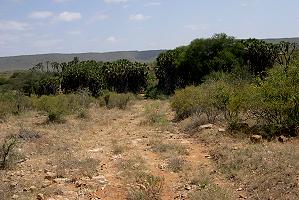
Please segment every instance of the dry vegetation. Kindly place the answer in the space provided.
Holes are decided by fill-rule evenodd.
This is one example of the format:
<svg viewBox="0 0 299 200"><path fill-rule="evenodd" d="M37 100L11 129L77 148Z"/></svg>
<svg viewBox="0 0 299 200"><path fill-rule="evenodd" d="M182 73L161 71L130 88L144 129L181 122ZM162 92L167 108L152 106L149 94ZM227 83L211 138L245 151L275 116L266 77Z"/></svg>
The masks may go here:
<svg viewBox="0 0 299 200"><path fill-rule="evenodd" d="M193 200L258 199L299 199L298 185L299 157L298 140L294 139L281 143L274 141L255 144L251 142L248 136L243 137L232 135L228 132L219 131L220 125L214 125L203 128L198 128L207 122L206 118L192 117L180 122L173 122L175 115L170 109L168 100L139 100L135 99L124 107L106 108L103 103L93 102L84 109L84 115L78 118L81 112L65 112L63 123L45 123L49 118L46 112L31 111L14 116L10 116L0 124L2 134L1 139L4 145L1 151L1 158L9 151L6 157L8 163L0 173L0 199L119 199L140 200L189 199Z"/></svg>

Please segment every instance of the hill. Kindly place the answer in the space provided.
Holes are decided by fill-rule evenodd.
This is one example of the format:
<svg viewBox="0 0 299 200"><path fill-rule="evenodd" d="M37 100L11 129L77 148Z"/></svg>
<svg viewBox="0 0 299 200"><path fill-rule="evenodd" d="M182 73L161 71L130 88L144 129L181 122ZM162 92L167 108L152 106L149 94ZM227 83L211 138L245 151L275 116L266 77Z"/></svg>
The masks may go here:
<svg viewBox="0 0 299 200"><path fill-rule="evenodd" d="M56 53L50 54L26 55L16 56L4 57L0 57L0 71L20 70L24 69L28 69L40 62L44 63L48 61L53 62L66 62L70 61L75 57L79 57L80 60L85 60L108 61L112 61L120 59L127 59L132 61L147 62L153 61L160 53L165 50L149 50L147 51L121 51L117 52L97 53L84 53L64 54L60 54Z"/></svg>

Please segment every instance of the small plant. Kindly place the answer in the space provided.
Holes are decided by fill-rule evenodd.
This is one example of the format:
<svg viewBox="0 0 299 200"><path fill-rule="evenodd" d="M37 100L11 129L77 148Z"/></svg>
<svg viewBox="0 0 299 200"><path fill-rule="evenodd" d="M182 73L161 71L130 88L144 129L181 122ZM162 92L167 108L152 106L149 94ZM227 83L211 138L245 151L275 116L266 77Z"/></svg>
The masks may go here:
<svg viewBox="0 0 299 200"><path fill-rule="evenodd" d="M112 147L113 151L112 149L113 154L118 155L118 154L122 154L124 152L125 148L125 147L119 144L118 143L116 140L113 140L112 143Z"/></svg>
<svg viewBox="0 0 299 200"><path fill-rule="evenodd" d="M152 175L152 174L144 172L138 172L140 173L136 174L134 187L129 191L128 195L128 199L131 200L160 200L161 198L161 191L162 193L164 179L160 177Z"/></svg>
<svg viewBox="0 0 299 200"><path fill-rule="evenodd" d="M167 153L171 155L175 154L178 155L187 155L189 154L188 150L184 145L172 143L164 143L160 140L153 140L149 142L151 143L150 144L152 148L152 149L154 152L163 153Z"/></svg>
<svg viewBox="0 0 299 200"><path fill-rule="evenodd" d="M1 169L5 169L7 167L9 160L11 157L13 153L13 149L14 149L17 143L17 137L14 135L9 135L4 141L2 145L1 154L1 160L0 167Z"/></svg>
<svg viewBox="0 0 299 200"><path fill-rule="evenodd" d="M225 189L223 189L217 185L215 184L211 184L206 187L196 191L192 194L190 195L190 199L193 200L232 200L234 199L231 194L230 192Z"/></svg>
<svg viewBox="0 0 299 200"><path fill-rule="evenodd" d="M145 114L148 123L154 125L158 125L165 126L169 124L169 120L168 122L167 117L165 111L161 105L161 103L156 102L149 105L150 106L145 107Z"/></svg>
<svg viewBox="0 0 299 200"><path fill-rule="evenodd" d="M80 109L78 112L77 117L80 119L85 119L89 118L89 114L87 110L88 109Z"/></svg>
<svg viewBox="0 0 299 200"><path fill-rule="evenodd" d="M63 113L58 111L49 111L48 114L48 118L49 122L58 123L63 123L65 121L63 117Z"/></svg>
<svg viewBox="0 0 299 200"><path fill-rule="evenodd" d="M176 173L181 172L184 168L186 166L186 162L183 158L177 157L173 157L175 158L171 158L168 163L168 168L172 171Z"/></svg>
<svg viewBox="0 0 299 200"><path fill-rule="evenodd" d="M105 94L103 98L104 98L105 104L108 109L116 108L124 110L127 108L128 104L131 100L132 99L132 95L130 94L120 94L112 92L108 93L110 94Z"/></svg>

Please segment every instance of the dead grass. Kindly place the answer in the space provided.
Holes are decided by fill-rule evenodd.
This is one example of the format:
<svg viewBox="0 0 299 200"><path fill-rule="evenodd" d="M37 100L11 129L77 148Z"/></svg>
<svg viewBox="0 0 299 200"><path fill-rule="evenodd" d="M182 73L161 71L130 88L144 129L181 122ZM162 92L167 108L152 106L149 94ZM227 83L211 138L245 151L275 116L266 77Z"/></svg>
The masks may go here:
<svg viewBox="0 0 299 200"><path fill-rule="evenodd" d="M184 170L184 169L187 170L188 165L185 159L180 157L173 157L168 160L168 166L167 164L168 169L172 171L173 172L178 173Z"/></svg>
<svg viewBox="0 0 299 200"><path fill-rule="evenodd" d="M126 148L124 145L120 144L117 140L113 139L112 142L112 150L113 154L117 155L120 154L124 153Z"/></svg>
<svg viewBox="0 0 299 200"><path fill-rule="evenodd" d="M215 184L210 184L203 188L202 188L196 191L192 194L190 195L190 199L193 200L233 200L233 198L230 192L227 190L220 187Z"/></svg>
<svg viewBox="0 0 299 200"><path fill-rule="evenodd" d="M128 194L128 200L160 200L161 198L161 193L163 189L163 187L164 179L160 177L152 175L151 173L145 172L141 172L135 175L135 183L133 187L130 190Z"/></svg>
<svg viewBox="0 0 299 200"><path fill-rule="evenodd" d="M165 126L169 125L169 122L166 115L165 105L164 105L160 102L153 102L145 107L145 116L147 121L143 123L145 123L145 124L161 126Z"/></svg>
<svg viewBox="0 0 299 200"><path fill-rule="evenodd" d="M150 140L150 143L149 143L151 147L154 152L164 154L164 155L167 154L166 156L169 155L189 155L189 151L188 151L187 147L181 144L173 143L166 143L161 140Z"/></svg>
<svg viewBox="0 0 299 200"><path fill-rule="evenodd" d="M224 145L214 149L212 155L219 169L229 180L238 184L243 187L246 192L250 195L250 199L298 199L299 195L298 180L299 162L299 154L298 147L291 144L282 145L277 143L266 143L264 144L259 144L255 145L249 144L245 145L241 148L235 149L230 145Z"/></svg>
<svg viewBox="0 0 299 200"><path fill-rule="evenodd" d="M56 162L57 166L56 170L57 176L57 177L74 179L82 177L87 177L91 178L94 176L98 175L98 169L97 169L100 164L100 161L92 158L85 158L79 159L70 154L68 154L63 156Z"/></svg>

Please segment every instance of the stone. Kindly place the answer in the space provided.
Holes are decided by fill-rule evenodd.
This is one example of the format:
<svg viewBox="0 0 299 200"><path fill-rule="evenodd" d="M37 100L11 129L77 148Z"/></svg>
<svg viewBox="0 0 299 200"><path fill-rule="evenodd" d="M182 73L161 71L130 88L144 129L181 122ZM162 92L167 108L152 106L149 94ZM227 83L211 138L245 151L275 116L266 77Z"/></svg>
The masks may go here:
<svg viewBox="0 0 299 200"><path fill-rule="evenodd" d="M104 185L102 184L107 184L108 181L107 180L105 177L106 176L100 175L98 176L92 177L92 180L96 180L97 181L101 184Z"/></svg>
<svg viewBox="0 0 299 200"><path fill-rule="evenodd" d="M68 178L56 178L54 179L53 180L54 183L63 184L70 181L69 180Z"/></svg>
<svg viewBox="0 0 299 200"><path fill-rule="evenodd" d="M51 181L47 180L45 180L42 184L42 188L45 188L51 185L53 183Z"/></svg>
<svg viewBox="0 0 299 200"><path fill-rule="evenodd" d="M202 125L198 128L201 130L202 129L209 129L213 128L213 124L204 124L206 125Z"/></svg>
<svg viewBox="0 0 299 200"><path fill-rule="evenodd" d="M226 129L222 128L220 128L219 127L218 132L226 132Z"/></svg>
<svg viewBox="0 0 299 200"><path fill-rule="evenodd" d="M282 143L284 143L288 141L288 138L282 135L278 137L278 141Z"/></svg>
<svg viewBox="0 0 299 200"><path fill-rule="evenodd" d="M254 143L261 143L263 139L261 135L252 135L250 138L250 140Z"/></svg>
<svg viewBox="0 0 299 200"><path fill-rule="evenodd" d="M52 172L47 172L45 178L45 179L50 180L52 180L56 178L57 176L57 174Z"/></svg>
<svg viewBox="0 0 299 200"><path fill-rule="evenodd" d="M44 200L45 198L43 194L42 193L38 193L40 194L37 194L37 200Z"/></svg>
<svg viewBox="0 0 299 200"><path fill-rule="evenodd" d="M189 190L188 191L192 189L193 188L189 185L186 185L185 188L185 190Z"/></svg>
<svg viewBox="0 0 299 200"><path fill-rule="evenodd" d="M35 191L37 188L38 187L32 186L28 189L32 192Z"/></svg>
<svg viewBox="0 0 299 200"><path fill-rule="evenodd" d="M17 195L15 193L12 197L12 199L18 199L20 197Z"/></svg>

